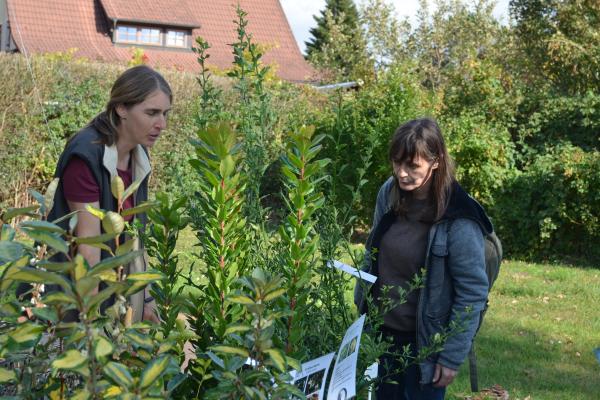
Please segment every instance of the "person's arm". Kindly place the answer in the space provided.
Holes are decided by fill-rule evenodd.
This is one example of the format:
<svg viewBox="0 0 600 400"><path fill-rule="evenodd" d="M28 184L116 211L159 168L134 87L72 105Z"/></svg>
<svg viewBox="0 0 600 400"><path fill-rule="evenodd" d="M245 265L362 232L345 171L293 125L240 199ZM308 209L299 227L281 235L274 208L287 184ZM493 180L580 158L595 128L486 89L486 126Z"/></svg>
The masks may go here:
<svg viewBox="0 0 600 400"><path fill-rule="evenodd" d="M99 208L99 202L86 203L67 201L68 205L71 211L79 211L77 225L75 229L75 235L78 237L89 237L101 235L101 221L86 210L86 205L89 204L95 208ZM78 251L86 260L91 268L100 261L100 249L84 244L80 244L78 247ZM97 293L98 289L96 287L91 294L93 295Z"/></svg>

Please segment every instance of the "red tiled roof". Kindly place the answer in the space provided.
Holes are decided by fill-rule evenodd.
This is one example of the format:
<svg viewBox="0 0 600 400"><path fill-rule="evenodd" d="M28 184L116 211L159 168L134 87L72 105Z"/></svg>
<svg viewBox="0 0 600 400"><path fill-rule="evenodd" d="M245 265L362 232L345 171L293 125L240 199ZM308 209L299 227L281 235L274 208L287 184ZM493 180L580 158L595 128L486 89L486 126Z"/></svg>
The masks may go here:
<svg viewBox="0 0 600 400"><path fill-rule="evenodd" d="M7 0L9 21L13 38L20 52L45 53L77 49L75 55L90 59L111 62L125 62L131 58L130 47L113 44L110 32L112 24L107 14L121 18L136 16L136 20L155 20L170 23L179 16L180 10L167 16L165 10L172 10L172 6L158 10L149 4L165 4L168 0L146 0L141 8L142 0L55 0L51 1L28 0ZM239 0L240 5L248 14L248 31L252 33L254 42L265 44L269 49L263 58L265 63L273 65L276 72L282 79L293 81L307 81L313 74L313 70L306 62L300 52L282 8L278 0ZM233 21L237 18L232 0L171 0L170 4L185 4L190 13L182 21L196 21L200 27L192 30L192 37L201 36L211 44L208 63L222 69L230 68L233 58L230 44L237 40ZM195 71L199 69L196 59L196 54L188 50L176 50L144 46L149 65ZM139 13L134 13L133 7L138 7Z"/></svg>
<svg viewBox="0 0 600 400"><path fill-rule="evenodd" d="M186 0L154 0L150 1L138 0L99 0L108 18L112 20L137 22L163 25L196 28L200 26L189 8Z"/></svg>

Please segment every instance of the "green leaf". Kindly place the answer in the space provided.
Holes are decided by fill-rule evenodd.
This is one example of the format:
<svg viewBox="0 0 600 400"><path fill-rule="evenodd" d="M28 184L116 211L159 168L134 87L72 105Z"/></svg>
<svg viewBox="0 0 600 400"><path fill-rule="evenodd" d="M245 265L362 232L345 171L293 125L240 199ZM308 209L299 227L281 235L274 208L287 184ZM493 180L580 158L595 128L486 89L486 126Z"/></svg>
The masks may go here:
<svg viewBox="0 0 600 400"><path fill-rule="evenodd" d="M53 361L51 365L53 369L57 370L59 369L72 370L76 369L81 366L87 361L87 357L84 356L80 351L76 350L68 350L62 355L58 358Z"/></svg>
<svg viewBox="0 0 600 400"><path fill-rule="evenodd" d="M68 295L63 292L53 292L48 294L43 297L43 303L48 305L69 304L77 304L77 300L73 297Z"/></svg>
<svg viewBox="0 0 600 400"><path fill-rule="evenodd" d="M75 392L75 394L68 399L72 400L87 400L91 398L91 394L90 393L87 389L83 388Z"/></svg>
<svg viewBox="0 0 600 400"><path fill-rule="evenodd" d="M230 324L225 331L225 335L227 335L233 333L241 332L245 332L251 329L251 326L243 324Z"/></svg>
<svg viewBox="0 0 600 400"><path fill-rule="evenodd" d="M243 295L232 295L227 297L228 300L233 303L248 305L252 305L255 304L255 301L247 296Z"/></svg>
<svg viewBox="0 0 600 400"><path fill-rule="evenodd" d="M147 349L152 350L154 346L152 339L148 335L140 333L134 330L128 330L125 334L126 337L131 340L132 343L139 347Z"/></svg>
<svg viewBox="0 0 600 400"><path fill-rule="evenodd" d="M57 312L53 308L47 307L33 307L32 309L31 307L31 312L38 318L42 320L54 323L58 322L58 317Z"/></svg>
<svg viewBox="0 0 600 400"><path fill-rule="evenodd" d="M118 201L122 201L123 194L125 189L124 187L124 183L121 177L117 175L116 175L112 177L111 182L111 192L114 198Z"/></svg>
<svg viewBox="0 0 600 400"><path fill-rule="evenodd" d="M286 370L286 365L285 358L283 354L280 350L276 349L265 349L264 352L269 356L271 360L278 369L282 372Z"/></svg>
<svg viewBox="0 0 600 400"><path fill-rule="evenodd" d="M22 244L17 242L9 241L0 241L0 265L4 264L8 262L12 262L22 257L24 248Z"/></svg>
<svg viewBox="0 0 600 400"><path fill-rule="evenodd" d="M90 292L98 286L101 280L96 276L86 276L77 281L75 285L77 293L82 297L85 297L90 294Z"/></svg>
<svg viewBox="0 0 600 400"><path fill-rule="evenodd" d="M120 213L123 217L136 214L144 213L153 208L157 206L158 202L148 201L131 208L125 209Z"/></svg>
<svg viewBox="0 0 600 400"><path fill-rule="evenodd" d="M98 236L82 237L78 237L74 240L76 244L87 244L104 243L110 240L112 240L119 235L110 233L106 233Z"/></svg>
<svg viewBox="0 0 600 400"><path fill-rule="evenodd" d="M36 241L43 243L56 250L65 254L68 254L68 245L58 234L52 233L37 230L23 229L24 232L30 237Z"/></svg>
<svg viewBox="0 0 600 400"><path fill-rule="evenodd" d="M4 368L0 368L0 383L7 383L13 381L15 381L17 378L16 374L14 370L9 370Z"/></svg>
<svg viewBox="0 0 600 400"><path fill-rule="evenodd" d="M37 266L51 272L55 272L64 273L69 271L73 268L74 264L73 262L53 262L46 260L40 260L37 264Z"/></svg>
<svg viewBox="0 0 600 400"><path fill-rule="evenodd" d="M133 250L135 243L136 245L137 238L132 238L119 246L116 250L115 253L116 256L120 256L125 254Z"/></svg>
<svg viewBox="0 0 600 400"><path fill-rule="evenodd" d="M94 354L97 359L102 359L110 355L114 352L114 345L108 340L102 336L98 336L94 342Z"/></svg>
<svg viewBox="0 0 600 400"><path fill-rule="evenodd" d="M42 332L45 331L45 327L43 326L31 323L24 323L9 333L9 337L16 343L21 344L33 343L37 341L41 335Z"/></svg>
<svg viewBox="0 0 600 400"><path fill-rule="evenodd" d="M122 201L125 202L125 200L135 192L142 182L142 180L136 180L127 188L123 194Z"/></svg>
<svg viewBox="0 0 600 400"><path fill-rule="evenodd" d="M14 240L16 232L14 228L11 225L7 224L2 224L2 226L0 232L0 240L3 241L10 241Z"/></svg>
<svg viewBox="0 0 600 400"><path fill-rule="evenodd" d="M25 221L20 224L21 228L27 228L62 234L64 234L67 232L63 228L51 222L34 220Z"/></svg>
<svg viewBox="0 0 600 400"><path fill-rule="evenodd" d="M221 345L216 345L218 346L214 346L210 347L211 350L222 353L239 355L245 358L249 357L249 352L245 349L236 347Z"/></svg>
<svg viewBox="0 0 600 400"><path fill-rule="evenodd" d="M123 265L125 265L132 261L137 257L143 254L142 250L136 250L123 255L107 258L96 264L89 272L90 275L96 275L100 273L117 267Z"/></svg>
<svg viewBox="0 0 600 400"><path fill-rule="evenodd" d="M117 384L125 387L129 389L133 384L133 378L125 365L115 362L109 362L104 366L103 370L106 376L108 377Z"/></svg>
<svg viewBox="0 0 600 400"><path fill-rule="evenodd" d="M143 272L134 273L127 275L127 280L132 281L155 281L159 280L166 279L166 276L160 272L156 271L147 271Z"/></svg>
<svg viewBox="0 0 600 400"><path fill-rule="evenodd" d="M40 270L33 268L23 267L25 268L21 268L10 276L11 279L18 281L30 283L40 283L47 284L54 283L59 285L68 292L72 290L69 282L63 277L56 273L45 271Z"/></svg>
<svg viewBox="0 0 600 400"><path fill-rule="evenodd" d="M267 302L279 297L285 293L286 291L286 289L284 288L280 288L269 293L264 297L264 301Z"/></svg>
<svg viewBox="0 0 600 400"><path fill-rule="evenodd" d="M166 369L170 361L170 357L164 356L154 360L149 364L145 368L141 375L139 385L142 390L153 384L163 373Z"/></svg>
<svg viewBox="0 0 600 400"><path fill-rule="evenodd" d="M21 208L9 208L1 215L1 219L5 222L7 222L14 218L18 216L24 215L33 217L36 215L31 212L38 210L39 205L30 206Z"/></svg>
<svg viewBox="0 0 600 400"><path fill-rule="evenodd" d="M59 182L59 178L54 178L48 186L45 193L44 194L44 205L47 213L51 210L54 204L54 199L55 193L58 187Z"/></svg>

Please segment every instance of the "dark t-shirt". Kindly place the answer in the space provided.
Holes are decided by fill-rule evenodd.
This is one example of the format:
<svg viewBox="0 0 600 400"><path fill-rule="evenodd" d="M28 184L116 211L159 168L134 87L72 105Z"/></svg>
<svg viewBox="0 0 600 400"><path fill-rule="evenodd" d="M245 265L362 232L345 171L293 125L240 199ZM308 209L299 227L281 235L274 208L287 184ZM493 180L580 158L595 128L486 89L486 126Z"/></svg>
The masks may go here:
<svg viewBox="0 0 600 400"><path fill-rule="evenodd" d="M94 177L92 172L86 163L80 158L76 156L70 159L64 171L62 181L65 198L69 201L83 203L90 203L99 201L100 197L100 188ZM132 182L132 174L131 169L125 170L117 169L117 172L123 181L125 189L130 186ZM134 196L131 196L125 200L123 207L125 209L134 207ZM133 217L133 215L125 217L125 220L130 221Z"/></svg>
<svg viewBox="0 0 600 400"><path fill-rule="evenodd" d="M428 234L433 222L434 206L427 200L411 199L406 216L398 216L390 228L386 231L381 240L378 259L379 267L379 275L375 292L376 299L382 295L382 286L392 286L388 297L397 302L399 298L398 287L408 290L408 285L425 266L426 251L428 240ZM384 326L397 331L408 332L416 331L416 316L419 290L414 290L406 295L406 302L397 306L384 315Z"/></svg>

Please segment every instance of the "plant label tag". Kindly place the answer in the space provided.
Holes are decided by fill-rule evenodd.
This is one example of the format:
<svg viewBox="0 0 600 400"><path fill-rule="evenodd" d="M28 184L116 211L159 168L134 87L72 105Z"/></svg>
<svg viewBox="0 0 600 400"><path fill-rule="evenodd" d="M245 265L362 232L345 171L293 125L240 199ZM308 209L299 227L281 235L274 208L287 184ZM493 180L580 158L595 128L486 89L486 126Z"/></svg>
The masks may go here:
<svg viewBox="0 0 600 400"><path fill-rule="evenodd" d="M356 268L336 260L328 262L328 266L339 269L354 276L364 280L370 283L374 283L377 279L377 277L364 271L360 271L360 270Z"/></svg>

